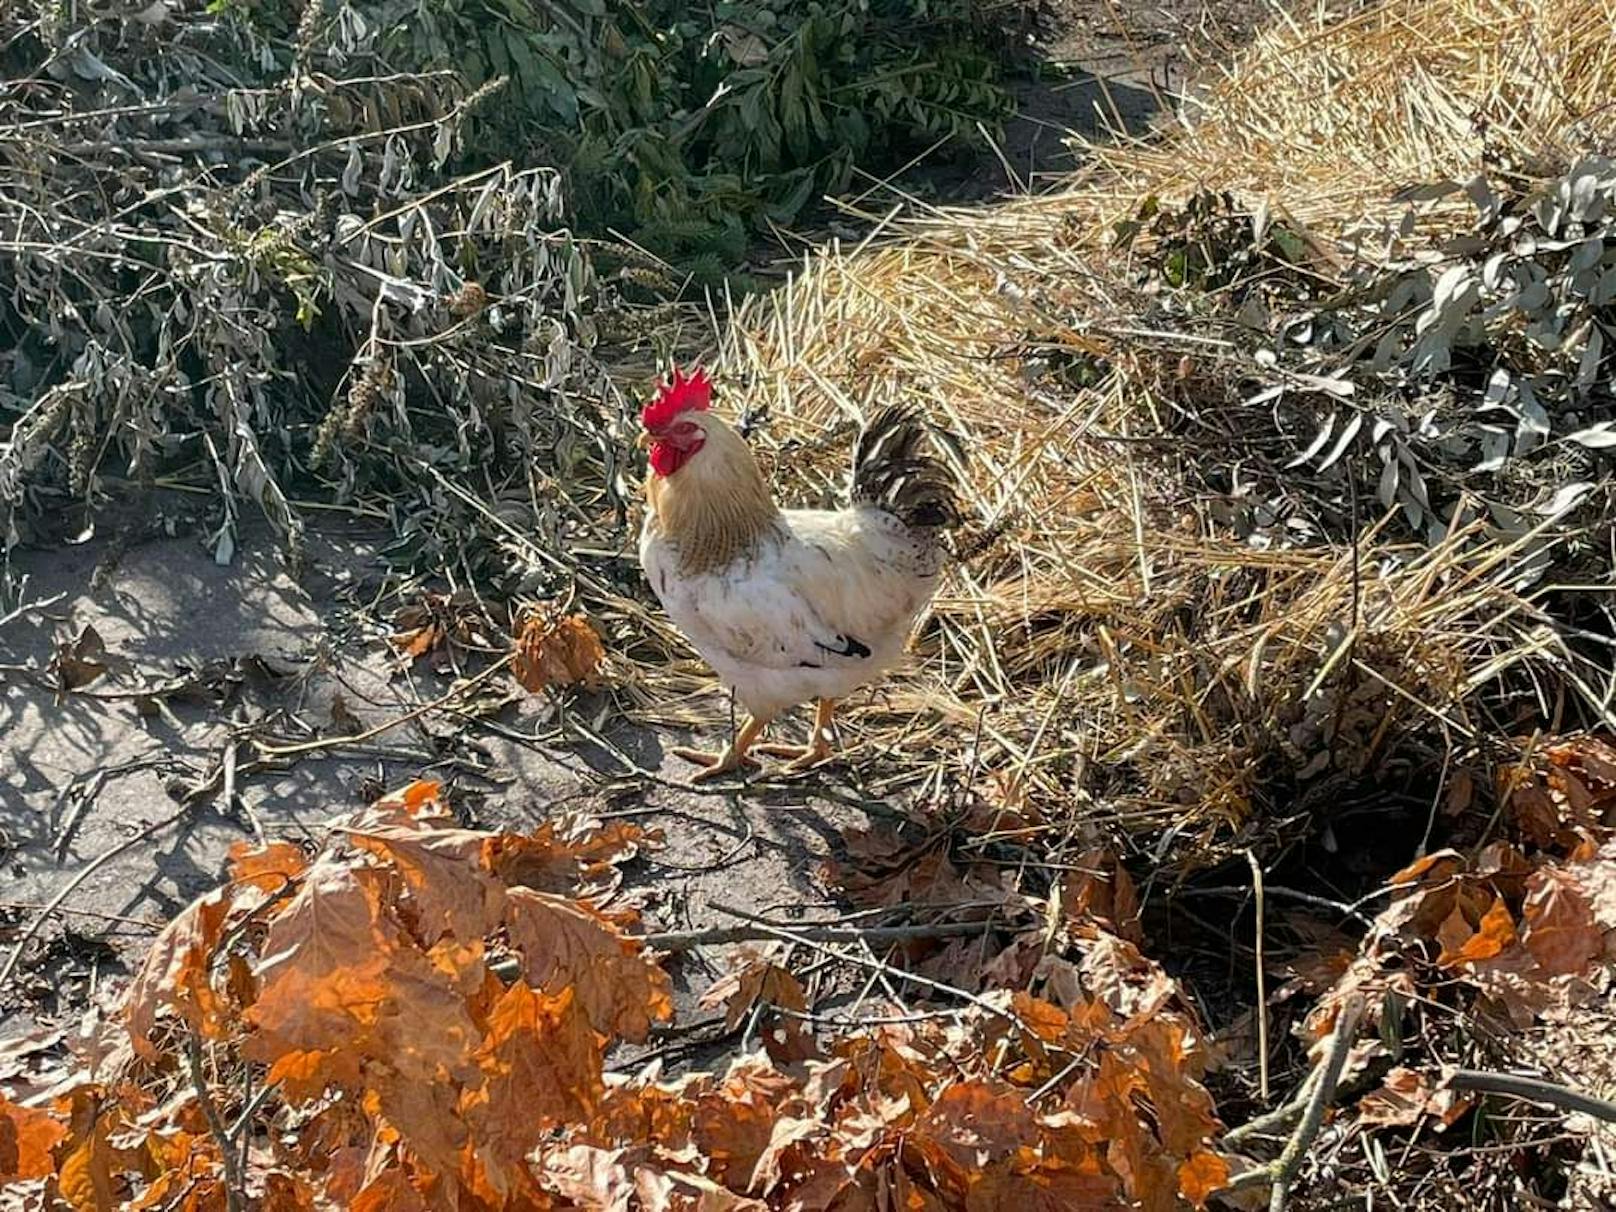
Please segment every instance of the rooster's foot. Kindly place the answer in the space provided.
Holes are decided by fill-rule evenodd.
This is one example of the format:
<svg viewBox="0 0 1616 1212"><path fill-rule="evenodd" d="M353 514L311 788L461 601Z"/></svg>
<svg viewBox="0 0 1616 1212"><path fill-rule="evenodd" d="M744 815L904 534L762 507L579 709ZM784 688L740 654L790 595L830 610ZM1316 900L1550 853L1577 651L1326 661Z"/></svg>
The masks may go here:
<svg viewBox="0 0 1616 1212"><path fill-rule="evenodd" d="M771 756L793 759L782 769L789 773L798 773L812 768L822 763L832 755L832 749L829 743L821 739L808 746L784 744L757 745L753 750Z"/></svg>
<svg viewBox="0 0 1616 1212"><path fill-rule="evenodd" d="M749 756L736 752L733 746L720 753L684 748L670 750L674 756L704 768L691 777L691 783L700 783L712 780L737 771L755 763Z"/></svg>

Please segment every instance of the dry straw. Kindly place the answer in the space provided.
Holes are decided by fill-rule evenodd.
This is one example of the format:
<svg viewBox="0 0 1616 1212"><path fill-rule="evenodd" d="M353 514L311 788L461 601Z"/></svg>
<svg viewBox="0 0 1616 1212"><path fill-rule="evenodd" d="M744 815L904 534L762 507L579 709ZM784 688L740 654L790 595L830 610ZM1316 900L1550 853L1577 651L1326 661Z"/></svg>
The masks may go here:
<svg viewBox="0 0 1616 1212"><path fill-rule="evenodd" d="M1567 724L1610 693L1539 602L1514 591L1531 542L1491 546L1470 529L1431 549L1394 545L1368 516L1359 545L1261 550L1220 528L1185 466L1222 455L1217 444L1167 436L1159 367L1186 354L1217 380L1230 353L1213 340L1149 331L1102 233L1148 194L1179 197L1200 186L1232 189L1249 204L1263 197L1314 232L1325 253L1404 184L1478 171L1484 147L1524 165L1589 145L1616 90L1613 9L1607 4L1402 0L1335 19L1283 25L1259 39L1163 140L1092 148L1091 165L1054 195L912 220L874 247L822 250L789 286L742 309L720 358L728 403L770 408L759 442L786 503L820 503L840 484L851 424L878 404L901 398L923 406L968 438L970 505L983 525L1014 519L1005 543L948 582L921 630L913 670L852 712L852 736L898 761L899 774L875 789L987 768L1010 793L1061 817L1113 825L1160 853L1214 859L1261 827L1282 841L1284 823L1352 789L1435 771L1455 754L1478 756L1526 721ZM720 718L697 664L646 674L642 710L664 724ZM1104 357L1107 371L1094 386L1058 395L1037 387L1026 360L1051 349ZM1214 389L1205 407L1229 407Z"/></svg>

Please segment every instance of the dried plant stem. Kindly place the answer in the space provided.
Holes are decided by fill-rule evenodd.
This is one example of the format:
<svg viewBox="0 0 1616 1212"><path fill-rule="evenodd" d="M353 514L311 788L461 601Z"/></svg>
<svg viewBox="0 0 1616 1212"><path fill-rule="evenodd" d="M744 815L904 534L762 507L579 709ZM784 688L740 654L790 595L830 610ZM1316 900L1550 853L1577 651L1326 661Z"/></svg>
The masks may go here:
<svg viewBox="0 0 1616 1212"><path fill-rule="evenodd" d="M1364 1005L1363 995L1355 993L1340 1007L1321 1062L1303 1083L1297 1099L1263 1119L1274 1126L1300 1111L1301 1119L1278 1158L1271 1162L1238 1175L1223 1190L1233 1192L1260 1185L1271 1185L1270 1212L1282 1212L1292 1184L1308 1149L1316 1138L1325 1114L1333 1099Z"/></svg>
<svg viewBox="0 0 1616 1212"><path fill-rule="evenodd" d="M1259 1057L1259 1094L1264 1103L1269 1102L1270 1092L1269 1071L1269 1022L1264 953L1265 931L1265 895L1261 865L1252 851L1248 848L1245 853L1252 874L1255 909L1255 959L1256 1005Z"/></svg>
<svg viewBox="0 0 1616 1212"><path fill-rule="evenodd" d="M219 1150L224 1180L226 1205L229 1212L246 1212L245 1192L241 1169L231 1139L210 1091L203 1068L201 1045L194 1031L186 1030L185 1047L190 1077L204 1118Z"/></svg>
<svg viewBox="0 0 1616 1212"><path fill-rule="evenodd" d="M330 737L312 741L280 746L256 744L261 758L281 758L304 755L329 749L361 744L402 725L444 708L506 667L514 660L515 653L510 653L472 677L453 686L442 695L399 716L356 734Z"/></svg>
<svg viewBox="0 0 1616 1212"><path fill-rule="evenodd" d="M866 943L873 946L920 939L952 937L987 933L996 923L983 921L923 924L861 928L842 926L795 926L760 922L753 924L707 928L703 930L647 934L642 940L647 946L660 951L687 951L699 946L775 938L781 929L792 929L806 939L818 942ZM712 907L726 913L736 912L713 902Z"/></svg>
<svg viewBox="0 0 1616 1212"><path fill-rule="evenodd" d="M1551 1106L1561 1110L1585 1114L1605 1122L1616 1123L1616 1103L1589 1095L1562 1085L1524 1075L1458 1069L1447 1080L1446 1085L1454 1090L1505 1095Z"/></svg>
<svg viewBox="0 0 1616 1212"><path fill-rule="evenodd" d="M5 963L0 969L0 989L8 985L27 946L51 916L60 911L67 898L95 872L113 860L142 844L190 814L192 806L188 804L178 811L153 823L118 845L96 856L65 884L61 890L44 905L14 943Z"/></svg>

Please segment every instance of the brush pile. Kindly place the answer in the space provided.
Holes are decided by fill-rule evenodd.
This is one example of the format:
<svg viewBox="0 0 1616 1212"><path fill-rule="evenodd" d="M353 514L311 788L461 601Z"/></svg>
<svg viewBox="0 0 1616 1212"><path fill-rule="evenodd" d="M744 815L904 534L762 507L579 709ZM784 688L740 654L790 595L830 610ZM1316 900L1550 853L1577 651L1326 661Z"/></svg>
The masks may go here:
<svg viewBox="0 0 1616 1212"><path fill-rule="evenodd" d="M213 497L211 545L221 563L230 562L242 509L265 512L295 554L301 523L294 497L362 498L400 519L401 557L448 563L466 548L465 512L440 484L522 467L541 477L566 467L580 443L604 457L599 403L614 396L591 351L611 317L610 293L565 225L559 171L501 165L461 176L466 120L500 90L498 79L472 91L453 72L391 73L378 54L377 35L353 9L307 4L293 40L273 37L245 16L194 0L163 0L138 11L70 19L59 5L8 5L0 21L0 448L0 534L4 546L85 533L107 502L160 488L198 489Z"/></svg>

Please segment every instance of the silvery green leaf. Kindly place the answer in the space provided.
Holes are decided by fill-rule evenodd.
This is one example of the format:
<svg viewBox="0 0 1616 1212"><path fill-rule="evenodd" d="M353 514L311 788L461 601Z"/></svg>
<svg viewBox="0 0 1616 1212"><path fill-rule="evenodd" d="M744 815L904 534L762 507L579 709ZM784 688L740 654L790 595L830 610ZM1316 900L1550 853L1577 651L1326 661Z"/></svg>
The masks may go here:
<svg viewBox="0 0 1616 1212"><path fill-rule="evenodd" d="M1258 202L1252 217L1253 236L1252 241L1254 246L1261 247L1265 240L1270 220L1270 206L1266 196Z"/></svg>
<svg viewBox="0 0 1616 1212"><path fill-rule="evenodd" d="M1425 514L1423 508L1418 501L1405 492L1400 498L1399 504L1411 529L1417 532L1422 528Z"/></svg>
<svg viewBox="0 0 1616 1212"><path fill-rule="evenodd" d="M1382 440L1387 434L1393 432L1398 427L1390 419L1377 415L1371 428L1370 444L1379 447Z"/></svg>
<svg viewBox="0 0 1616 1212"><path fill-rule="evenodd" d="M1512 305L1523 312L1534 313L1541 311L1550 301L1549 287L1546 281L1536 281L1526 286L1511 299Z"/></svg>
<svg viewBox="0 0 1616 1212"><path fill-rule="evenodd" d="M1544 232L1552 237L1558 235L1562 217L1561 207L1553 197L1545 196L1539 200L1533 208L1533 215ZM1522 250L1517 241L1517 253L1529 257L1536 248ZM1522 235L1530 242L1530 237L1523 232Z"/></svg>
<svg viewBox="0 0 1616 1212"><path fill-rule="evenodd" d="M1577 443L1587 448L1600 449L1616 447L1616 421L1605 421L1567 435L1564 440Z"/></svg>
<svg viewBox="0 0 1616 1212"><path fill-rule="evenodd" d="M1385 332L1377 343L1371 361L1371 369L1376 373L1383 373L1389 369L1398 358L1401 351L1401 339L1396 329L1390 329Z"/></svg>
<svg viewBox="0 0 1616 1212"><path fill-rule="evenodd" d="M1383 506L1390 508L1396 500L1400 479L1401 465L1399 460L1394 457L1387 459L1380 476L1377 488L1377 496Z"/></svg>
<svg viewBox="0 0 1616 1212"><path fill-rule="evenodd" d="M349 155L341 179L341 189L350 196L357 193L363 165L358 146L356 142L351 142L349 149Z"/></svg>
<svg viewBox="0 0 1616 1212"><path fill-rule="evenodd" d="M1398 460L1403 467L1404 489L1405 494L1426 509L1430 508L1428 489L1409 452L1401 447L1398 451Z"/></svg>
<svg viewBox="0 0 1616 1212"><path fill-rule="evenodd" d="M1489 257L1484 264L1482 274L1483 285L1489 290L1497 290L1504 279L1504 268L1508 259L1508 253L1498 252Z"/></svg>
<svg viewBox="0 0 1616 1212"><path fill-rule="evenodd" d="M1440 314L1455 310L1467 310L1473 303L1478 292L1477 284L1469 267L1465 265L1456 265L1445 271L1438 280L1433 290L1432 310Z"/></svg>
<svg viewBox="0 0 1616 1212"><path fill-rule="evenodd" d="M1585 160L1572 170L1568 189L1562 184L1562 192L1568 195L1566 199L1566 210L1573 219L1584 222L1590 222L1598 219L1603 210L1603 199L1600 195L1597 169Z"/></svg>
<svg viewBox="0 0 1616 1212"><path fill-rule="evenodd" d="M1496 218L1499 210L1499 200L1490 187L1484 176L1478 175L1465 184L1465 192L1476 207L1480 221L1486 223Z"/></svg>
<svg viewBox="0 0 1616 1212"><path fill-rule="evenodd" d="M1589 301L1593 306L1602 307L1610 305L1616 298L1616 267L1602 269L1595 287L1589 292Z"/></svg>
<svg viewBox="0 0 1616 1212"><path fill-rule="evenodd" d="M1281 397L1285 390L1285 384L1275 384L1261 390L1242 402L1244 406L1249 407L1269 402Z"/></svg>
<svg viewBox="0 0 1616 1212"><path fill-rule="evenodd" d="M1329 439L1334 429L1337 414L1331 413L1323 423L1306 449L1286 464L1286 469L1294 468L1311 460L1324 446Z"/></svg>
<svg viewBox="0 0 1616 1212"><path fill-rule="evenodd" d="M1511 435L1500 427L1488 425L1480 427L1481 437L1482 459L1475 464L1473 470L1480 472L1496 471L1502 467L1509 452Z"/></svg>
<svg viewBox="0 0 1616 1212"><path fill-rule="evenodd" d="M1602 235L1595 235L1587 238L1575 246L1569 260L1569 269L1574 274L1591 269L1600 263L1604 254L1604 240Z"/></svg>
<svg viewBox="0 0 1616 1212"><path fill-rule="evenodd" d="M1489 378L1483 399L1484 406L1493 407L1503 406L1511 396L1512 379L1508 371L1501 367L1494 370Z"/></svg>
<svg viewBox="0 0 1616 1212"><path fill-rule="evenodd" d="M1341 431L1337 438L1334 446L1316 469L1320 472L1325 471L1343 456L1362 427L1363 415L1355 412Z"/></svg>
<svg viewBox="0 0 1616 1212"><path fill-rule="evenodd" d="M1594 484L1590 482L1578 481L1563 485L1547 503L1534 507L1536 512L1545 517L1556 518L1572 510L1592 491Z"/></svg>
<svg viewBox="0 0 1616 1212"><path fill-rule="evenodd" d="M1596 323L1590 329L1587 341L1580 359L1576 382L1579 389L1586 390L1592 386L1598 372L1603 353L1604 340L1601 326Z"/></svg>

